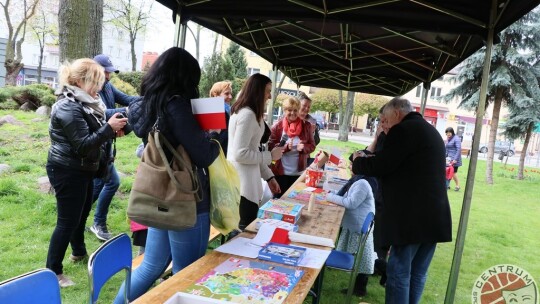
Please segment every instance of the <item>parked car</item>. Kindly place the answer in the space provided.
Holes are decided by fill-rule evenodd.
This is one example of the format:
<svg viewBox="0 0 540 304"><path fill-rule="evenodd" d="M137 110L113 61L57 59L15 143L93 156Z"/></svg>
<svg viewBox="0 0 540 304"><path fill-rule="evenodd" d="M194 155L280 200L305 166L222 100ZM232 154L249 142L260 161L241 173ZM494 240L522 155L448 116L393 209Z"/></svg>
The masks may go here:
<svg viewBox="0 0 540 304"><path fill-rule="evenodd" d="M508 156L513 156L515 153L515 148L513 143L509 141L496 141L495 144L494 150L495 154L502 152L500 151L506 152ZM487 144L484 144L480 147L479 152L483 153L487 153L488 149Z"/></svg>
<svg viewBox="0 0 540 304"><path fill-rule="evenodd" d="M325 120L323 115L317 114L310 114L312 117L316 119L316 126L317 130L324 129L327 127L327 123Z"/></svg>

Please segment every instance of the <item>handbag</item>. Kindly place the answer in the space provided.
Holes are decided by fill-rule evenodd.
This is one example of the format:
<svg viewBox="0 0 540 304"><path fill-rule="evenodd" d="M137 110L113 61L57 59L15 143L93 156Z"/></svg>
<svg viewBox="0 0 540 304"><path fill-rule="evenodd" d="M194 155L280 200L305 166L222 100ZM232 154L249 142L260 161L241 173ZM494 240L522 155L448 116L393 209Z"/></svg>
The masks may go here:
<svg viewBox="0 0 540 304"><path fill-rule="evenodd" d="M197 221L196 203L200 201L202 197L199 192L199 182L196 168L192 164L189 156L180 144L175 150L167 139L154 127L148 136L148 142L145 148L133 183L128 202L127 214L130 219L138 223L151 227L169 230L179 230L193 227ZM162 144L174 155L172 161L168 163Z"/></svg>

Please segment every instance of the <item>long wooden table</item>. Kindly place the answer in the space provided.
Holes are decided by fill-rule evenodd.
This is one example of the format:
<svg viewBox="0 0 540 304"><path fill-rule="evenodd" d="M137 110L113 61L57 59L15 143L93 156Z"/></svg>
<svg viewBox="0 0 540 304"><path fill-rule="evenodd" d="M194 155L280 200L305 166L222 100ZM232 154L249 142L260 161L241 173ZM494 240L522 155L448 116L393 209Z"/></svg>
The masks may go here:
<svg viewBox="0 0 540 304"><path fill-rule="evenodd" d="M185 290L204 275L219 265L230 257L235 255L222 253L214 250L208 253L204 256L146 293L132 303L141 303L160 304L165 302L176 293ZM334 206L315 204L311 213L307 211L307 205L302 211L298 232L306 234L329 238L335 242L338 236L341 222L345 210L343 207L335 205ZM293 290L287 297L284 303L290 304L295 303L302 303L308 294L316 279L321 270L312 268L286 266L303 270L304 274ZM255 220L245 231L238 236L252 238L255 236L254 230ZM290 191L299 183L305 185L301 176L296 182L281 198L285 199ZM291 244L329 250L332 248L318 246L310 246L306 244L296 243ZM336 173L340 176L345 176L343 169ZM265 261L266 263L284 266L284 265ZM239 257L248 260L258 260L244 257Z"/></svg>

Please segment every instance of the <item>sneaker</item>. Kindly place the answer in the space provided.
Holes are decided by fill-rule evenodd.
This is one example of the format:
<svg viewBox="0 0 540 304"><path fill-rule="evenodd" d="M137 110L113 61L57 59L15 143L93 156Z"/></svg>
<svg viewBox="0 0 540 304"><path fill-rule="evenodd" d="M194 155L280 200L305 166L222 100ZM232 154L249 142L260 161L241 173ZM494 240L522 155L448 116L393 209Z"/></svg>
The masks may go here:
<svg viewBox="0 0 540 304"><path fill-rule="evenodd" d="M87 254L80 256L75 255L71 254L70 253L69 259L73 262L78 262L82 261L88 257L88 255Z"/></svg>
<svg viewBox="0 0 540 304"><path fill-rule="evenodd" d="M112 234L109 233L107 228L106 224L101 225L99 224L94 224L90 227L90 231L95 234L98 239L104 241L106 241L112 238Z"/></svg>
<svg viewBox="0 0 540 304"><path fill-rule="evenodd" d="M460 187L456 187L455 186L454 191L459 191L460 189Z"/></svg>
<svg viewBox="0 0 540 304"><path fill-rule="evenodd" d="M58 282L60 286L61 287L63 288L75 285L75 283L68 277L63 274L58 274L60 275L57 275Z"/></svg>

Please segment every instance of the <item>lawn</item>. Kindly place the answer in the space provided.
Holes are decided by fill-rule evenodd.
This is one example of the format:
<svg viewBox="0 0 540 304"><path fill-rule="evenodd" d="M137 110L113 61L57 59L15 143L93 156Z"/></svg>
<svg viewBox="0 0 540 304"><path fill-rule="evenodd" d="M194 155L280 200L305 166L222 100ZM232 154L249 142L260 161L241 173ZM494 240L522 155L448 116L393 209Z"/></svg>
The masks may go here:
<svg viewBox="0 0 540 304"><path fill-rule="evenodd" d="M513 264L525 269L535 278L540 280L540 258L536 252L540 247L540 239L537 235L540 230L540 171L529 168L524 181L514 179L516 172L515 166L504 167L500 162L494 164L494 186L485 185L485 161L479 160L465 246L456 295L456 303L470 303L473 284L480 274L489 267L499 264ZM49 143L48 132L48 119L39 118L32 113L0 111L0 118L10 113L23 123L19 125L6 124L0 127L0 162L11 166L11 172L0 176L0 281L34 269L44 267L49 239L55 224L56 211L54 196L40 192L37 183L39 177L46 176L45 165ZM133 134L117 140L117 169L124 174L119 192L112 203L108 221L110 230L116 233L129 232L125 211L134 171L138 162L134 151L140 141ZM430 269L422 303L443 303L454 247L454 243L439 244ZM73 287L62 290L63 303L86 303L88 284L86 262L75 264L66 259L64 263L65 271L77 284ZM325 271L322 303L342 303L344 298L339 291L346 285L347 275L337 271ZM462 185L462 191L448 193L452 208L454 237L457 232L463 196L468 159L464 159L464 166L460 168L459 175ZM384 289L378 285L378 277L372 277L369 282L368 293L361 301L369 303L384 303ZM344 151L344 157L362 145L322 139L320 146L331 152L334 148ZM107 284L101 295L102 303L111 303L121 279L120 274L116 279ZM95 250L100 244L92 234L87 233L87 246L89 251Z"/></svg>

